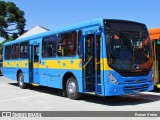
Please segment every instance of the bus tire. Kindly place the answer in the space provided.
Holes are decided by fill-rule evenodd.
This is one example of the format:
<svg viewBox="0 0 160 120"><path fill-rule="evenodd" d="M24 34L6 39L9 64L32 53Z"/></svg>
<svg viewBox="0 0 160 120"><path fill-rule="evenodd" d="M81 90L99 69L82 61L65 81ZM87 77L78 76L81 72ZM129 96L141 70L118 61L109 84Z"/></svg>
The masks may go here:
<svg viewBox="0 0 160 120"><path fill-rule="evenodd" d="M78 84L75 78L73 77L69 77L69 79L67 81L66 86L66 90L68 98L73 99L75 100L80 98L81 96L80 92L79 94Z"/></svg>
<svg viewBox="0 0 160 120"><path fill-rule="evenodd" d="M22 71L20 74L19 72L18 79L18 84L20 88L25 89L27 88L27 83L24 83L24 77Z"/></svg>

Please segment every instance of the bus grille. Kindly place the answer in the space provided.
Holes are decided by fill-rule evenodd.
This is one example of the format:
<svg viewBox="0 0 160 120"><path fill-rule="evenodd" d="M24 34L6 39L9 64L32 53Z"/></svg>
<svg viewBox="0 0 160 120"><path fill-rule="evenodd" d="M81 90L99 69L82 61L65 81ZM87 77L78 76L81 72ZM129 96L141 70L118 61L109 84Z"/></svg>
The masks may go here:
<svg viewBox="0 0 160 120"><path fill-rule="evenodd" d="M125 80L124 83L127 84L131 84L144 83L149 82L149 80L145 79L140 79L138 80Z"/></svg>
<svg viewBox="0 0 160 120"><path fill-rule="evenodd" d="M140 92L147 91L148 87L148 85L146 84L142 85L136 86L127 86L123 88L125 94L136 93Z"/></svg>

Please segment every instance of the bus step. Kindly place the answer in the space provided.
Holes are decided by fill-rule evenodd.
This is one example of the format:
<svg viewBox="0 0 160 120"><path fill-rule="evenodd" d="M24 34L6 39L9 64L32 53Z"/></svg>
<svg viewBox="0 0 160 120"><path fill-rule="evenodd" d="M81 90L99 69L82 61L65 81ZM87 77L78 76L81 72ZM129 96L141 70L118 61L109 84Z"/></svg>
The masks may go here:
<svg viewBox="0 0 160 120"><path fill-rule="evenodd" d="M96 92L94 91L92 92L86 92L86 94L93 95L100 95L101 97L101 92L94 93Z"/></svg>
<svg viewBox="0 0 160 120"><path fill-rule="evenodd" d="M156 84L157 88L160 88L160 84Z"/></svg>
<svg viewBox="0 0 160 120"><path fill-rule="evenodd" d="M86 94L96 95L95 94L95 92L86 92Z"/></svg>
<svg viewBox="0 0 160 120"><path fill-rule="evenodd" d="M39 84L36 84L32 83L33 86L39 86Z"/></svg>

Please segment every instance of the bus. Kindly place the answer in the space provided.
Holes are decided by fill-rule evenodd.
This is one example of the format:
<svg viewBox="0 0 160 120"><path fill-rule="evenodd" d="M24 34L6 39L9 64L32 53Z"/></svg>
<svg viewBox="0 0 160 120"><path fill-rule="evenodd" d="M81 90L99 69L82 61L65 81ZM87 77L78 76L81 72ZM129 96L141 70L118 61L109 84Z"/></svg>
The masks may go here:
<svg viewBox="0 0 160 120"><path fill-rule="evenodd" d="M153 28L155 29L150 29L149 31L151 42L152 40L153 55L154 55L153 60L153 69L154 73L153 71L154 75L155 87L160 88L160 54L159 56L160 52L160 28Z"/></svg>
<svg viewBox="0 0 160 120"><path fill-rule="evenodd" d="M104 96L116 96L134 94L141 92L153 90L154 84L152 66L152 53L151 44L148 31L146 25L141 23L126 20L110 19L96 19L73 25L55 30L34 35L5 43L3 47L3 75L13 80L18 81L20 88L26 88L29 84L45 86L55 88L62 89L64 95L71 99L79 99L84 94L88 94ZM145 44L143 44L145 40L150 41Z"/></svg>

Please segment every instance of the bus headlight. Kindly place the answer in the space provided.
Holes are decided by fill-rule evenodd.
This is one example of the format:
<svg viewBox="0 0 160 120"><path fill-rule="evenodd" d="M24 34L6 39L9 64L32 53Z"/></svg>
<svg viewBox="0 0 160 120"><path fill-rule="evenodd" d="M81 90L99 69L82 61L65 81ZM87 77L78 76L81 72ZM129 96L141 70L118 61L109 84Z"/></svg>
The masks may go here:
<svg viewBox="0 0 160 120"><path fill-rule="evenodd" d="M110 73L107 74L110 82L114 84L118 84L118 82L116 78Z"/></svg>

